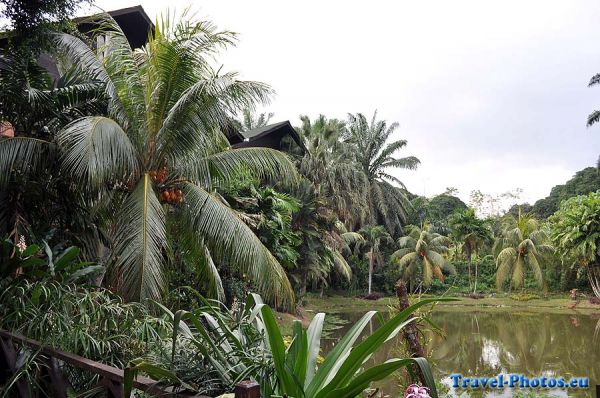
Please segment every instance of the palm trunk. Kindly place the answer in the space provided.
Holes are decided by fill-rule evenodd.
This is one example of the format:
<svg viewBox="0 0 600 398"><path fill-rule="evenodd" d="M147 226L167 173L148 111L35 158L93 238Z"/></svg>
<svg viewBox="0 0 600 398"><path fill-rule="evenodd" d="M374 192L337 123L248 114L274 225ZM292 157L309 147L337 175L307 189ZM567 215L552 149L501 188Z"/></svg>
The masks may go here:
<svg viewBox="0 0 600 398"><path fill-rule="evenodd" d="M372 291L372 277L374 265L373 266L374 261L374 257L373 248L371 248L369 258L369 262L368 289L368 294L370 295Z"/></svg>
<svg viewBox="0 0 600 398"><path fill-rule="evenodd" d="M473 292L475 295L477 286L478 272L478 263L476 260L475 265L475 271L474 288Z"/></svg>
<svg viewBox="0 0 600 398"><path fill-rule="evenodd" d="M468 275L469 285L471 285L472 276L471 267L471 259L472 253L471 244L468 240L465 243L465 250L466 258L468 262Z"/></svg>
<svg viewBox="0 0 600 398"><path fill-rule="evenodd" d="M596 297L600 298L600 280L599 276L600 272L599 267L598 265L590 265L586 268L588 268L588 278L593 291Z"/></svg>
<svg viewBox="0 0 600 398"><path fill-rule="evenodd" d="M425 357L425 352L419 338L417 326L414 321L403 327L403 335L407 343L409 355L414 358L419 357ZM410 306L408 294L407 286L404 280L401 279L396 282L396 294L399 301L399 306L400 312ZM412 365L414 374L418 375L419 378L424 385L425 381L420 368L416 365Z"/></svg>

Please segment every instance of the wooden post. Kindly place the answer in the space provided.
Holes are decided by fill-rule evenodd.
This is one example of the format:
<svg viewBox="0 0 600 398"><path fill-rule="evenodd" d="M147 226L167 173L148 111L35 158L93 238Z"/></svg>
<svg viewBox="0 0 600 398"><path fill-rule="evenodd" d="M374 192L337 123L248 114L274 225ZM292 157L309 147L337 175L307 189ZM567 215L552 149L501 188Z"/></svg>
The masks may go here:
<svg viewBox="0 0 600 398"><path fill-rule="evenodd" d="M53 357L49 357L46 362L47 367L43 373L46 379L47 383L46 387L52 392L52 396L58 398L67 398L67 393L68 383L64 375L61 367L57 359Z"/></svg>
<svg viewBox="0 0 600 398"><path fill-rule="evenodd" d="M236 385L235 390L235 398L260 398L260 386L257 382L253 381L242 381Z"/></svg>
<svg viewBox="0 0 600 398"><path fill-rule="evenodd" d="M599 398L600 398L600 384L596 385L596 397Z"/></svg>

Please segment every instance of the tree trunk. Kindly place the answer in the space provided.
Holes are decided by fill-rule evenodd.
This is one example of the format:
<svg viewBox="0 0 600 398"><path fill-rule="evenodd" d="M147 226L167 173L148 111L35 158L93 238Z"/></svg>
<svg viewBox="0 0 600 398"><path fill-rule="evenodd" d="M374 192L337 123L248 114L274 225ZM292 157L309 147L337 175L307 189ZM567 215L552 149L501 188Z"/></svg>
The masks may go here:
<svg viewBox="0 0 600 398"><path fill-rule="evenodd" d="M476 291L478 275L478 261L476 261L475 264L475 271L474 288L473 292L475 295Z"/></svg>
<svg viewBox="0 0 600 398"><path fill-rule="evenodd" d="M588 268L588 278L593 291L596 297L600 298L600 276L599 278L600 271L599 266L595 265L590 265L586 268Z"/></svg>
<svg viewBox="0 0 600 398"><path fill-rule="evenodd" d="M368 294L370 295L372 292L372 279L374 258L373 248L372 247L369 253L369 257L368 282Z"/></svg>
<svg viewBox="0 0 600 398"><path fill-rule="evenodd" d="M468 264L468 274L469 286L471 286L472 274L471 268L471 264L472 250L470 241L466 241L465 244L465 253Z"/></svg>
<svg viewBox="0 0 600 398"><path fill-rule="evenodd" d="M409 354L412 358L419 357L425 357L425 352L418 335L418 330L415 322L412 322L403 328L403 335L407 343ZM396 282L396 292L399 302L399 309L402 311L410 306L407 287L404 280L401 279ZM413 371L419 378L424 385L425 382L424 377L420 369L417 365L413 365Z"/></svg>

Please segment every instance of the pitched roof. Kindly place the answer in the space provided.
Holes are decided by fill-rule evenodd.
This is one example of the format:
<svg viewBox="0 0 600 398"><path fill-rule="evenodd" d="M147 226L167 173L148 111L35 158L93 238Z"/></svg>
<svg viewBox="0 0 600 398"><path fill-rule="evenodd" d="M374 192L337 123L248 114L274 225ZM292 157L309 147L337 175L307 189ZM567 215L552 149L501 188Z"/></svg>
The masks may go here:
<svg viewBox="0 0 600 398"><path fill-rule="evenodd" d="M306 150L304 143L289 121L285 121L276 123L246 131L240 131L239 134L245 139L241 142L233 145L235 147L243 147L254 146L252 142L258 141L271 135L278 135L283 138L286 135L290 136L302 150Z"/></svg>

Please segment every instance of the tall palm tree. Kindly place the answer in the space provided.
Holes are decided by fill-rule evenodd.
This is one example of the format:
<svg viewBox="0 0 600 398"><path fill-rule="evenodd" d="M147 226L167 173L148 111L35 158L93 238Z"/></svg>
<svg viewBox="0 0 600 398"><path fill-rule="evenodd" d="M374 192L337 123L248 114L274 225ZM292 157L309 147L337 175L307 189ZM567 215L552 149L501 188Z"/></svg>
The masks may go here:
<svg viewBox="0 0 600 398"><path fill-rule="evenodd" d="M384 266L384 257L381 251L381 244L392 240L390 236L382 225L377 225L373 226L369 225L362 228L358 233L363 236L364 241L362 245L369 249L366 255L368 260L368 294L372 294L372 277L375 265Z"/></svg>
<svg viewBox="0 0 600 398"><path fill-rule="evenodd" d="M418 274L422 274L422 281L424 286L430 286L434 278L444 281L443 269L451 274L455 273L454 267L445 260L444 255L448 250L450 239L437 233L430 232L427 227L421 228L414 226L409 226L407 235L400 238L398 242L400 249L392 254L392 261L398 264L401 270L402 280L407 281L415 281Z"/></svg>
<svg viewBox="0 0 600 398"><path fill-rule="evenodd" d="M300 159L298 167L301 174L313 183L318 194L326 198L329 207L333 209L341 220L351 229L365 221L367 216L366 197L367 179L361 168L357 167L355 153L349 145L341 141L345 126L344 122L337 119L328 119L322 115L311 121L308 116L300 115L302 123L296 130L302 138L307 149Z"/></svg>
<svg viewBox="0 0 600 398"><path fill-rule="evenodd" d="M498 243L501 250L496 257L496 284L498 289L501 289L507 279L510 277L510 285L514 288L519 288L524 286L525 268L527 265L533 273L535 280L540 288L544 286L544 280L542 270L543 254L554 252L553 246L547 244L547 237L546 233L537 220L529 215L522 215L519 208L518 219L511 216L507 217L504 222L505 224L501 239Z"/></svg>
<svg viewBox="0 0 600 398"><path fill-rule="evenodd" d="M375 112L370 124L362 113L348 115L348 127L343 137L345 142L353 145L357 160L368 181L368 203L370 223L377 224L384 224L391 235L396 236L402 232L402 226L405 222L407 213L410 203L403 191L405 187L401 180L389 173L391 169L416 169L420 162L417 158L412 156L400 158L394 156L407 145L407 140L397 140L388 143L388 140L398 127L398 123L387 124L384 120L377 120L377 112ZM391 183L396 183L400 187L395 187Z"/></svg>
<svg viewBox="0 0 600 398"><path fill-rule="evenodd" d="M471 266L473 254L477 255L482 247L484 245L492 243L493 239L493 232L488 222L477 217L474 209L470 208L464 210L455 212L450 216L448 221L455 239L462 242L465 255L468 262L469 281L471 278ZM475 265L475 280L474 289L476 291L478 271L478 263L476 260Z"/></svg>
<svg viewBox="0 0 600 398"><path fill-rule="evenodd" d="M291 181L297 177L294 166L284 154L267 148L232 149L220 129L240 109L252 108L257 101L265 102L271 90L263 84L238 80L235 73L218 74L210 66L210 60L218 50L234 43L235 36L231 32L219 31L210 23L190 21L186 17L174 24L167 17L158 22L147 44L141 51L132 51L123 32L111 17L101 16L103 27L97 34L106 36L105 46L93 51L78 38L65 34L56 34L53 39L61 59L78 68L80 74L103 85L108 104L108 116L80 117L61 131L52 143L24 137L0 141L0 180L20 166L34 164L49 146L56 145L60 152L62 172L78 185L89 206L103 209L107 215L106 228L110 238L109 285L129 300L160 299L166 285L164 269L167 251L167 221L178 225L181 233L193 237L198 247L204 247L206 274L215 283L221 283L212 259L243 271L253 279L259 291L272 301L279 297L279 305L292 307L293 293L283 269L236 213L221 200L214 190L245 170L261 178Z"/></svg>
<svg viewBox="0 0 600 398"><path fill-rule="evenodd" d="M304 178L300 182L295 188L293 194L299 201L300 207L293 215L292 223L301 240L298 250L301 255L298 260L297 269L291 273L297 277L300 297L305 294L308 284L319 285L323 288L328 285L328 280L334 270L349 282L353 273L343 254L349 243L351 243L361 239L355 233L347 232L337 218L327 206L323 197L317 194L313 184Z"/></svg>

